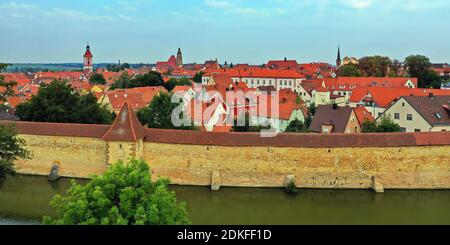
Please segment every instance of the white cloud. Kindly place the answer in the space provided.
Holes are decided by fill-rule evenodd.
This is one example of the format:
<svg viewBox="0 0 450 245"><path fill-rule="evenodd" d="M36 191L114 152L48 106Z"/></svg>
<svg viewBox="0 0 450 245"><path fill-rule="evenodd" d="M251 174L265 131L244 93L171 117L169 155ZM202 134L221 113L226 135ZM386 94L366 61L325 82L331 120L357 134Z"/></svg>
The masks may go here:
<svg viewBox="0 0 450 245"><path fill-rule="evenodd" d="M342 0L342 2L343 4L348 6L352 8L359 9L363 9L368 8L372 6L374 2L373 0Z"/></svg>

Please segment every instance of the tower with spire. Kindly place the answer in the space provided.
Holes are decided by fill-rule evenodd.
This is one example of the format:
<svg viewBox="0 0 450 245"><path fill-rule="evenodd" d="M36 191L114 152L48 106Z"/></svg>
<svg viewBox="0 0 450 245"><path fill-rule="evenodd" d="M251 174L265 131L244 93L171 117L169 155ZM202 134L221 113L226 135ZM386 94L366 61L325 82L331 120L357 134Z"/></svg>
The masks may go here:
<svg viewBox="0 0 450 245"><path fill-rule="evenodd" d="M176 59L176 63L177 67L179 67L183 66L183 64L182 53L180 48L178 48L177 56Z"/></svg>
<svg viewBox="0 0 450 245"><path fill-rule="evenodd" d="M338 45L338 50L336 62L336 66L339 68L342 64L340 53L340 45Z"/></svg>
<svg viewBox="0 0 450 245"><path fill-rule="evenodd" d="M84 57L84 71L88 71L92 72L93 70L93 62L92 64L93 57L92 52L91 54L89 43L87 43L86 49L85 53L83 57Z"/></svg>

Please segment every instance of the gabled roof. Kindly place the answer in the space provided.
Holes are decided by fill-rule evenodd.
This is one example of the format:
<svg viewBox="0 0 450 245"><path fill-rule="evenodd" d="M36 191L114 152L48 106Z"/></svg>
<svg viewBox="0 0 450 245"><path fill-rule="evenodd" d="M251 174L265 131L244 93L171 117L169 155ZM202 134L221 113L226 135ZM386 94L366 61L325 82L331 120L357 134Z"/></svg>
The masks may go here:
<svg viewBox="0 0 450 245"><path fill-rule="evenodd" d="M371 101L375 102L378 107L386 108L390 106L390 104L398 99L403 96L412 96L410 95L419 96L429 96L430 92L436 96L439 95L450 95L450 90L436 89L427 89L419 88L415 89L409 88L396 88L374 87L365 87L363 88L357 88L352 91L352 94L349 100L351 102L357 103L363 100L366 101Z"/></svg>
<svg viewBox="0 0 450 245"><path fill-rule="evenodd" d="M318 106L310 127L311 131L316 132L322 132L322 125L333 125L332 133L344 133L349 120L351 114L354 108L346 107L338 107L334 110L332 105L321 105Z"/></svg>
<svg viewBox="0 0 450 245"><path fill-rule="evenodd" d="M359 106L353 109L354 111L360 126L362 127L363 123L366 121L370 121L370 122L374 121L374 118L370 112L363 106Z"/></svg>
<svg viewBox="0 0 450 245"><path fill-rule="evenodd" d="M125 102L120 112L116 118L113 124L108 131L102 138L103 140L110 141L136 141L144 139L145 135L144 129L133 111L130 106L127 102Z"/></svg>
<svg viewBox="0 0 450 245"><path fill-rule="evenodd" d="M403 97L430 125L435 126L450 126L450 112L445 108L448 108L450 103L450 95L446 96L432 96L434 97L426 96L407 96Z"/></svg>

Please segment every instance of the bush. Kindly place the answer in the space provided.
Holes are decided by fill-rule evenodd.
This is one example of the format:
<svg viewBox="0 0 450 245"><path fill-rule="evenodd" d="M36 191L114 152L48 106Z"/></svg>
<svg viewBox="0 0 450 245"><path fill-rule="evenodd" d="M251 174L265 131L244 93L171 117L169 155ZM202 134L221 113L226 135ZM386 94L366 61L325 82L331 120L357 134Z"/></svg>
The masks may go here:
<svg viewBox="0 0 450 245"><path fill-rule="evenodd" d="M46 217L43 218L43 223L48 224L94 224L109 225L113 224L128 225L165 225L186 224L190 223L188 219L184 203L178 203L174 192L168 190L169 179L159 179L154 182L151 181L151 176L148 164L144 161L136 160L132 160L126 164L120 161L110 167L103 175L95 176L84 186L80 185L73 181L72 186L67 192L66 196L55 195L50 205L56 209L56 218Z"/></svg>

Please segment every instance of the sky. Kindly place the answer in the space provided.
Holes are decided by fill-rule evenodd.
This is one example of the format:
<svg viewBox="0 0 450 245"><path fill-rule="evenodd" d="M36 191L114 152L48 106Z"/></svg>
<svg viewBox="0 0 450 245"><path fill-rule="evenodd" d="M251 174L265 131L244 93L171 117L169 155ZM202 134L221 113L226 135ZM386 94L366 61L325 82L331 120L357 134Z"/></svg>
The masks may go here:
<svg viewBox="0 0 450 245"><path fill-rule="evenodd" d="M338 44L341 48L341 55L359 57L370 55L384 55L401 60L411 54L424 54L434 62L450 62L450 30L449 25L450 1L446 0L94 0L38 0L0 0L0 62L19 63L48 63L81 62L86 43L90 44L94 57L94 63L110 62L149 63L166 60L180 48L183 52L184 63L193 62L202 63L207 59L218 58L219 62L261 64L270 59L295 59L301 62L324 62L335 63Z"/></svg>

